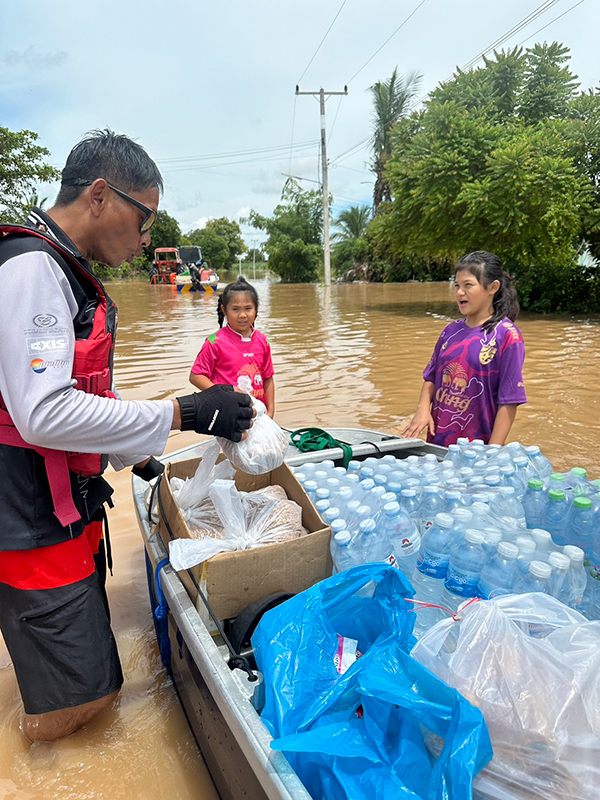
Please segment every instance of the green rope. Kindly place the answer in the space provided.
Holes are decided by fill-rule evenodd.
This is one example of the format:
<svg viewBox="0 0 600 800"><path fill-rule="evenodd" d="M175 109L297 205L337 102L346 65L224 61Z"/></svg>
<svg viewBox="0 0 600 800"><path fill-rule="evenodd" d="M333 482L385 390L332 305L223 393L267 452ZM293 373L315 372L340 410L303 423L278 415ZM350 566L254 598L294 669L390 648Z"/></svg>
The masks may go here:
<svg viewBox="0 0 600 800"><path fill-rule="evenodd" d="M302 452L311 452L334 448L340 448L343 452L343 465L346 469L352 457L353 452L351 446L337 440L326 431L319 428L302 428L292 432L290 438L290 443Z"/></svg>

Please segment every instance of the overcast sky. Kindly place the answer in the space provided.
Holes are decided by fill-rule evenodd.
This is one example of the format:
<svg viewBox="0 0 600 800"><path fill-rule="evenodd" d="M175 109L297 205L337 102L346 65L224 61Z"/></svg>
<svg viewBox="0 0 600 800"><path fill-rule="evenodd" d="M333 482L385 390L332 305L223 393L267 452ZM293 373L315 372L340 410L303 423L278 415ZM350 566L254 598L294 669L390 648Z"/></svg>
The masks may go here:
<svg viewBox="0 0 600 800"><path fill-rule="evenodd" d="M512 35L502 47L557 40L571 48L571 69L578 75L583 89L599 85L598 31L600 19L600 0L408 0L299 0L231 0L219 3L173 0L163 3L105 0L101 3L77 3L72 0L22 0L0 23L0 124L13 130L28 129L39 133L40 143L51 151L50 163L60 168L73 144L90 129L108 127L137 139L158 163L166 180L162 207L178 220L183 231L203 225L208 217L240 218L252 208L269 215L279 200L286 173L318 180L319 106L312 96L294 96L297 82L302 91L340 91L348 84L348 97L330 97L326 107L331 191L334 197L334 214L351 204L371 202L372 183L367 144L342 156L369 135L371 107L368 86L389 76L396 65L402 74L415 70L423 74L422 96L539 9L546 9L526 27ZM40 187L40 195L55 199L57 185ZM242 225L247 242L265 237ZM317 188L317 184L306 182L304 188Z"/></svg>

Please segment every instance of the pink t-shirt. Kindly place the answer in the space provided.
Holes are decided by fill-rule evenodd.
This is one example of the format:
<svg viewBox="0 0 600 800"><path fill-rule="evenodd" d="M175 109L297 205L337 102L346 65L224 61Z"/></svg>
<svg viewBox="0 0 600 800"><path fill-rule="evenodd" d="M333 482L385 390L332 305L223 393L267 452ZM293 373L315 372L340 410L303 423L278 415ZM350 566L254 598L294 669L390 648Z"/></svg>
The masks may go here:
<svg viewBox="0 0 600 800"><path fill-rule="evenodd" d="M272 377L274 373L270 346L268 340L262 333L255 329L249 339L245 339L227 325L207 337L192 367L191 373L204 376L216 384L226 384L233 385L259 399L265 401L264 381Z"/></svg>

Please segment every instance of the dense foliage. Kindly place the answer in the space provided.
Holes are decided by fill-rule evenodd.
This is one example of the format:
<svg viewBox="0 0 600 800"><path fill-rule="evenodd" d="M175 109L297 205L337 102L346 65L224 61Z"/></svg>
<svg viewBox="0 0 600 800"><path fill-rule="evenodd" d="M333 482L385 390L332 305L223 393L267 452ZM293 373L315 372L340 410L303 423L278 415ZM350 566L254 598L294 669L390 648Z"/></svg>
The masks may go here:
<svg viewBox="0 0 600 800"><path fill-rule="evenodd" d="M269 237L263 247L269 258L269 269L279 276L285 282L295 283L316 281L323 259L322 235L323 231L323 214L322 197L319 191L303 191L295 180L288 179L282 193L282 201L275 209L272 217L266 217L253 210L249 214L248 221L253 227L266 231Z"/></svg>
<svg viewBox="0 0 600 800"><path fill-rule="evenodd" d="M59 171L44 162L50 154L47 149L36 144L39 137L36 133L26 130L15 132L0 126L0 221L11 222L22 220L26 215L31 204L29 200L33 197L36 184L54 181L61 175Z"/></svg>
<svg viewBox="0 0 600 800"><path fill-rule="evenodd" d="M498 253L517 278L524 306L541 311L570 305L561 293L574 298L599 296L600 276L593 265L585 269L576 263L583 242L588 242L593 256L600 257L600 91L578 92L576 78L570 71L568 49L556 43L497 53L478 70L457 73L454 78L433 91L423 110L399 121L392 134L392 149L385 172L393 199L384 204L366 232L376 255L386 263L386 279L396 279L399 274L420 278L425 270L433 280L463 253L480 248ZM535 289L535 275L545 287L543 293Z"/></svg>

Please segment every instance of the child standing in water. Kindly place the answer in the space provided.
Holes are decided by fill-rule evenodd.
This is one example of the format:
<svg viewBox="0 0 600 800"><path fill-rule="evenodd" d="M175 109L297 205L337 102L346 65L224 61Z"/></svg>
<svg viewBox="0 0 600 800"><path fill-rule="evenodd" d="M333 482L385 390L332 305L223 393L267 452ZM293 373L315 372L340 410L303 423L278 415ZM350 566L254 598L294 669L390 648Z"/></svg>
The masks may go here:
<svg viewBox="0 0 600 800"><path fill-rule="evenodd" d="M477 251L464 256L456 265L454 279L455 299L464 318L451 323L444 328L435 346L432 357L423 374L424 382L417 411L402 434L414 438L427 427L427 441L446 446L456 442L459 437L478 438L487 443L503 444L513 423L518 405L527 402L523 381L524 344L520 333L513 323L519 312L517 296L510 277L502 269L502 263L496 255L483 251Z"/></svg>
<svg viewBox="0 0 600 800"><path fill-rule="evenodd" d="M237 281L226 286L218 301L217 311L220 328L206 339L191 369L190 382L202 391L216 384L230 384L262 401L266 407L267 413L272 419L275 410L273 368L270 345L266 337L253 327L259 308L259 299L255 288L248 283L241 275Z"/></svg>

